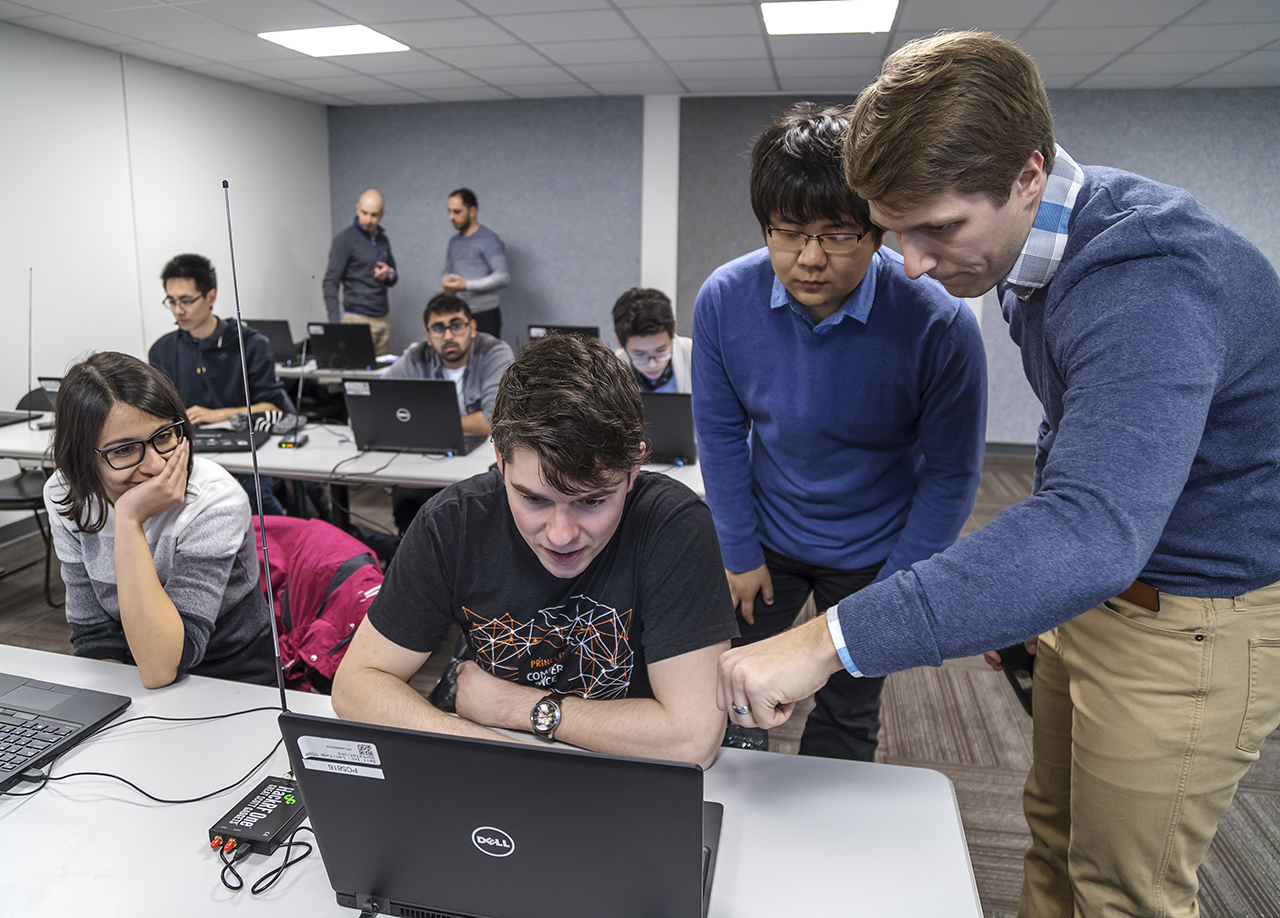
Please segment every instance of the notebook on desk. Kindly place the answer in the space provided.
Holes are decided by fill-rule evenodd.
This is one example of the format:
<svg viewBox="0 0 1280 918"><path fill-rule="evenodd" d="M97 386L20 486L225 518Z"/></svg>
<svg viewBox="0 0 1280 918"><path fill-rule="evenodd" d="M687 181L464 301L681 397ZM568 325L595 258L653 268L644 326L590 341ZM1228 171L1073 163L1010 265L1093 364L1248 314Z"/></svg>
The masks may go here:
<svg viewBox="0 0 1280 918"><path fill-rule="evenodd" d="M127 697L0 673L0 792L4 792L18 782L23 771L41 766L72 748L130 705L132 700Z"/></svg>
<svg viewBox="0 0 1280 918"><path fill-rule="evenodd" d="M462 428L455 383L447 380L391 379L370 379L344 381L345 399L349 421L357 447L362 450L401 451L443 455L466 455L486 441L485 436L464 436Z"/></svg>
<svg viewBox="0 0 1280 918"><path fill-rule="evenodd" d="M376 368L376 361L372 336L369 326L361 324L321 323L309 323L307 327L310 341L310 350L315 359L317 368L321 370L359 370Z"/></svg>
<svg viewBox="0 0 1280 918"><path fill-rule="evenodd" d="M720 804L703 802L703 773L696 765L592 754L568 749L455 737L286 713L278 718L289 757L339 905L381 914L453 918L699 918L706 915L723 812Z"/></svg>
<svg viewBox="0 0 1280 918"><path fill-rule="evenodd" d="M696 438L691 405L691 395L686 393L653 393L641 392L645 429L645 438L651 449L645 461L657 463L668 463L682 466L697 462Z"/></svg>

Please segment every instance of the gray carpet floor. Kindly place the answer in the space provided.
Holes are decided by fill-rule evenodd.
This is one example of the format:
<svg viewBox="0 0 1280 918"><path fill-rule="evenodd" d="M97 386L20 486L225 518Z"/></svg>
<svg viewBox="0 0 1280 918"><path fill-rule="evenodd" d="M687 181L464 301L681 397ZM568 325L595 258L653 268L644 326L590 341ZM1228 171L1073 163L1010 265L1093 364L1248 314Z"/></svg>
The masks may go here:
<svg viewBox="0 0 1280 918"><path fill-rule="evenodd" d="M1021 859L1029 838L1021 813L1021 789L1031 758L1031 721L1016 701L1005 679L976 657L950 661L940 668L923 668L895 674L887 679L883 700L883 727L877 760L892 764L932 768L947 774L955 787L979 892L987 918L1011 918L1016 915L1022 871ZM1243 782L1200 870L1202 918L1280 918L1280 732L1269 737L1260 759ZM60 610L46 607L41 590L43 564L0 580L0 642L63 653L70 652L67 627ZM1031 466L1026 454L992 450L985 465L982 486L965 534L975 530L1031 491ZM368 488L352 493L352 507L368 525L390 526L389 500L378 488ZM771 732L771 750L782 754L794 753L810 704L801 704L791 722ZM0 567L10 567L43 556L43 545L36 536L0 547ZM440 649L412 682L423 691L433 685L453 643L447 636ZM55 558L55 599L62 597Z"/></svg>

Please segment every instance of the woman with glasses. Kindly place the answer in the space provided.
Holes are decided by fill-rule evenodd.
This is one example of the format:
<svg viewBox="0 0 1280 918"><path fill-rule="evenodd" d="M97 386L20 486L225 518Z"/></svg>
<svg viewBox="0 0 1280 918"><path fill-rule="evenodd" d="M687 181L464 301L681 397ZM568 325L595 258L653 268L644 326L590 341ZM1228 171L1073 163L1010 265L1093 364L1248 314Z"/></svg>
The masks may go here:
<svg viewBox="0 0 1280 918"><path fill-rule="evenodd" d="M275 682L268 607L261 589L247 494L217 463L191 455L190 426L182 400L166 376L140 360L121 353L103 351L72 367L61 384L56 404L54 443L55 471L43 494L66 589L66 611L75 655L135 664L145 688L166 686L187 672L256 683Z"/></svg>
<svg viewBox="0 0 1280 918"><path fill-rule="evenodd" d="M622 294L613 307L615 333L621 348L614 352L630 366L641 392L691 393L691 370L692 339L675 335L675 319L669 298L658 289L634 287Z"/></svg>

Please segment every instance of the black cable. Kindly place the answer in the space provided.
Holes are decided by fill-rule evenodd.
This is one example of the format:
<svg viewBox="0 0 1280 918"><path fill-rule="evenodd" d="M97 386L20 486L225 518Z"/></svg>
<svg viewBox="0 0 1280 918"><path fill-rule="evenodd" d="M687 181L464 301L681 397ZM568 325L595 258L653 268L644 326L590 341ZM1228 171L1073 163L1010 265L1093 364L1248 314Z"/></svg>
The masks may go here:
<svg viewBox="0 0 1280 918"><path fill-rule="evenodd" d="M233 854L229 858L226 849L219 847L219 855L224 865L220 873L221 881L225 887L233 891L238 891L244 888L244 880L236 870L234 865L249 855L251 848L246 844L234 850ZM228 881L227 876L228 872L234 877L235 885Z"/></svg>
<svg viewBox="0 0 1280 918"><path fill-rule="evenodd" d="M250 891L254 895L260 895L270 889L281 877L286 869L309 856L313 850L313 845L308 841L294 840L297 833L304 830L309 832L314 836L314 831L308 826L298 826L281 845L285 850L285 858L283 863L264 874L253 884ZM294 845L305 849L297 858L291 858L291 852Z"/></svg>

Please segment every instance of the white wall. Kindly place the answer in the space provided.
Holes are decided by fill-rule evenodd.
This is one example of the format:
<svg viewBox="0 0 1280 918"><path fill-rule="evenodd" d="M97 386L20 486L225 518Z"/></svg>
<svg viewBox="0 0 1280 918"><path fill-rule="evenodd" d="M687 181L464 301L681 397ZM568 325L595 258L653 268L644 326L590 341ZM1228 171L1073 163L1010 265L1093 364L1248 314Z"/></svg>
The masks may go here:
<svg viewBox="0 0 1280 918"><path fill-rule="evenodd" d="M11 408L28 389L27 326L29 271L32 282L33 375L60 375L73 360L93 350L116 349L144 357L151 342L173 326L159 302L164 294L157 277L166 259L183 251L208 254L219 271L219 314L234 313L221 180L230 181L242 310L245 316L289 318L299 338L303 323L322 309L319 285L330 241L327 113L323 106L280 97L0 22L0 166L8 217L0 223L0 407ZM14 473L14 463L0 460L0 477ZM14 518L0 513L0 526Z"/></svg>

